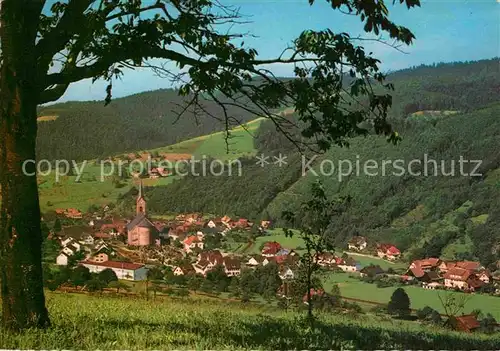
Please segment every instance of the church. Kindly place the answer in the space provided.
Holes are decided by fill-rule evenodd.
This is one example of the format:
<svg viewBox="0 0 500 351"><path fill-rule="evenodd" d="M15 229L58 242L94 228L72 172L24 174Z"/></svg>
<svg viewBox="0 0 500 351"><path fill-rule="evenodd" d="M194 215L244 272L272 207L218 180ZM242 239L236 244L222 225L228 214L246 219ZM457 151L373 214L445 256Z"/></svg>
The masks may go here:
<svg viewBox="0 0 500 351"><path fill-rule="evenodd" d="M127 229L128 237L127 244L133 246L147 246L156 244L156 240L160 237L158 231L147 215L147 205L143 193L142 180L139 187L139 193L136 202L136 216L131 222L127 224Z"/></svg>

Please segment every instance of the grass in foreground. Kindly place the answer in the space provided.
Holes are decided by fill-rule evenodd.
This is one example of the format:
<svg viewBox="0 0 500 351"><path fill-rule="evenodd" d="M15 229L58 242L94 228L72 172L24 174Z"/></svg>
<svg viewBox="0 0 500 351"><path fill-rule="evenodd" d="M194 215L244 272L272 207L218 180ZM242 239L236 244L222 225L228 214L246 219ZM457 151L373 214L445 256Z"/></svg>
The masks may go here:
<svg viewBox="0 0 500 351"><path fill-rule="evenodd" d="M325 280L324 284L326 291L330 291L334 283L339 285L342 296L376 302L385 304L389 302L392 294L397 287L378 288L375 284L365 283L351 277L345 273L337 273L329 275ZM428 306L442 313L446 313L439 298L440 293L443 299L447 294L451 294L453 292L440 290L428 290L415 286L405 286L404 288L410 298L411 306L412 309L419 309ZM491 313L497 320L500 319L500 299L499 297L482 294L466 294L469 299L464 309L464 313L470 313L474 310L480 310L484 313ZM464 294L458 292L455 294Z"/></svg>
<svg viewBox="0 0 500 351"><path fill-rule="evenodd" d="M269 312L259 308L238 303L198 300L181 301L172 299L149 301L142 299L103 297L58 293L48 293L48 304L53 326L46 331L30 330L16 335L0 330L0 347L6 349L203 349L307 349L316 348L327 349L350 348L371 349L375 348L466 349L495 349L500 343L500 338L491 336L461 334L442 330L431 331L415 323L393 321L382 322L365 315L355 318L330 314L321 316L314 332L309 332L301 316L296 313Z"/></svg>

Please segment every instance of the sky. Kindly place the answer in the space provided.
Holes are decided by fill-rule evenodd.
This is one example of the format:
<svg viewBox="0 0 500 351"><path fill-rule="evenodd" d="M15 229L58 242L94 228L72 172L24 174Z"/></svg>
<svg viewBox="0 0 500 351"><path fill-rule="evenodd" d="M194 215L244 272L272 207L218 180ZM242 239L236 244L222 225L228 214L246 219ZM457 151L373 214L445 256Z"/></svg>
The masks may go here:
<svg viewBox="0 0 500 351"><path fill-rule="evenodd" d="M500 0L432 0L422 2L421 7L408 10L403 4L389 5L390 17L396 23L407 27L417 36L413 46L403 48L404 53L382 44L366 43L365 47L373 52L376 57L382 61L382 69L386 72L423 64L429 64L441 62L466 61L500 57ZM223 4L239 7L240 14L244 16L244 21L251 22L232 29L238 32L248 32L256 36L244 40L246 46L255 48L259 54L259 58L276 58L303 30L310 29L319 30L329 28L335 32L347 32L353 35L363 34L361 20L354 16L348 16L331 9L324 0L318 0L310 7L307 0L219 0ZM171 83L166 79L158 77L151 71L144 69L130 71L126 71L122 79L113 83L113 97L121 97L145 91L171 87ZM91 79L71 84L65 95L57 102L75 100L104 100L106 82L98 81L92 84ZM292 76L292 67L280 65L268 67L278 76Z"/></svg>

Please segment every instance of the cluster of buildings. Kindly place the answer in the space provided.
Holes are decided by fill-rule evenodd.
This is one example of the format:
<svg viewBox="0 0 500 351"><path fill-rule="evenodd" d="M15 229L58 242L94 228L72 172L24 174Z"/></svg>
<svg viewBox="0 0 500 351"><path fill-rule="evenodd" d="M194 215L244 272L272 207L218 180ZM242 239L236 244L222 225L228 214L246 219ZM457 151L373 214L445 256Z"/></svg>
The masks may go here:
<svg viewBox="0 0 500 351"><path fill-rule="evenodd" d="M75 208L71 208L63 209L59 208L55 210L55 211L57 215L61 215L67 218L74 219L82 219L83 217L83 213L77 209Z"/></svg>
<svg viewBox="0 0 500 351"><path fill-rule="evenodd" d="M395 245L387 243L376 243L376 253L378 257L391 261L395 261L401 257L401 252ZM368 251L368 243L366 238L362 236L354 236L349 240L348 245L348 250L359 252Z"/></svg>
<svg viewBox="0 0 500 351"><path fill-rule="evenodd" d="M406 273L403 277L407 279L416 279L421 282L423 287L429 289L444 288L471 292L476 291L485 285L493 282L492 274L478 262L474 261L466 261L450 262L444 261L438 258L428 258L420 260L416 260L411 263Z"/></svg>

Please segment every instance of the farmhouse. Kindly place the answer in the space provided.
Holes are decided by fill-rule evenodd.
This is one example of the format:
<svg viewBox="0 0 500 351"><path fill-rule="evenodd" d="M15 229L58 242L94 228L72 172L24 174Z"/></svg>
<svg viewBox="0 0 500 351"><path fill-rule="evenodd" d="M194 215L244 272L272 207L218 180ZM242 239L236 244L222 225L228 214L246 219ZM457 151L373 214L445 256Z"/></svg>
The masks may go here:
<svg viewBox="0 0 500 351"><path fill-rule="evenodd" d="M83 217L82 212L74 208L68 208L64 213L67 218L76 219L82 219Z"/></svg>
<svg viewBox="0 0 500 351"><path fill-rule="evenodd" d="M71 255L66 254L65 252L61 252L56 258L56 264L59 265L64 265L64 266L68 265L69 260L70 256Z"/></svg>
<svg viewBox="0 0 500 351"><path fill-rule="evenodd" d="M183 275L187 275L195 272L195 270L192 265L186 265L182 266L178 266L174 268L173 273L176 276Z"/></svg>
<svg viewBox="0 0 500 351"><path fill-rule="evenodd" d="M395 260L399 257L401 253L399 249L397 249L394 245L390 244L380 244L378 245L377 246L377 254L380 258L384 258L390 260Z"/></svg>
<svg viewBox="0 0 500 351"><path fill-rule="evenodd" d="M455 289L453 288L457 288L463 290L469 290L468 280L472 273L472 271L461 268L456 268L450 268L444 276L444 283L445 287Z"/></svg>
<svg viewBox="0 0 500 351"><path fill-rule="evenodd" d="M281 245L277 242L266 242L262 250L262 255L266 257L269 257L274 256L282 249Z"/></svg>
<svg viewBox="0 0 500 351"><path fill-rule="evenodd" d="M356 272L357 268L356 265L356 261L350 257L349 257L345 260L341 258L338 262L337 260L337 266L345 272Z"/></svg>
<svg viewBox="0 0 500 351"><path fill-rule="evenodd" d="M198 255L198 260L193 266L195 272L206 276L206 274L218 264L223 264L224 258L221 253L217 249L212 251L207 251L203 252ZM232 268L233 266L229 267Z"/></svg>
<svg viewBox="0 0 500 351"><path fill-rule="evenodd" d="M281 266L279 271L279 275L282 280L289 280L294 279L295 275L294 271L288 266Z"/></svg>
<svg viewBox="0 0 500 351"><path fill-rule="evenodd" d="M98 273L104 270L109 268L113 270L119 279L138 281L145 280L147 276L147 268L142 264L113 261L96 262L90 261L83 261L79 263L88 268L91 273Z"/></svg>
<svg viewBox="0 0 500 351"><path fill-rule="evenodd" d="M191 253L195 248L203 249L204 245L203 241L196 235L194 235L187 237L183 242L184 247L184 251L187 253Z"/></svg>
<svg viewBox="0 0 500 351"><path fill-rule="evenodd" d="M361 236L354 236L348 243L348 249L351 250L360 251L364 250L367 246L367 242L365 237Z"/></svg>
<svg viewBox="0 0 500 351"><path fill-rule="evenodd" d="M336 262L336 257L333 253L327 252L326 252L317 256L317 264L321 266L326 266L337 263Z"/></svg>
<svg viewBox="0 0 500 351"><path fill-rule="evenodd" d="M223 258L223 264L225 272L228 277L236 276L240 275L241 271L241 264L239 260L237 258L233 257L228 257L228 256Z"/></svg>
<svg viewBox="0 0 500 351"><path fill-rule="evenodd" d="M252 255L254 256L250 257L246 264L247 266L251 267L255 267L262 264L263 265L267 264L268 262L266 257L259 255ZM265 262L267 263L264 263Z"/></svg>

